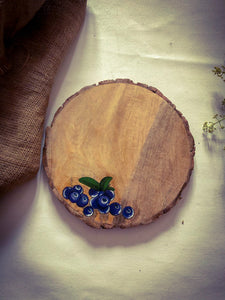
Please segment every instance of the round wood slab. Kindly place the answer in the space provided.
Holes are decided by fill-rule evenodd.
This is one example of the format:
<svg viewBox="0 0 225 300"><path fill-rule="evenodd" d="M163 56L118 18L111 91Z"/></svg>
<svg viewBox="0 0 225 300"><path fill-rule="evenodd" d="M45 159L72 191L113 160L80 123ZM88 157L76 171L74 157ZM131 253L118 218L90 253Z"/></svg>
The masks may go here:
<svg viewBox="0 0 225 300"><path fill-rule="evenodd" d="M80 218L89 225L98 228L127 227L150 223L156 218L170 210L175 204L185 186L189 180L194 164L193 159L195 151L194 141L187 122L180 112L176 110L175 106L155 88L140 84L135 84L126 78L112 81L105 81L98 84L84 88L67 100L58 110L55 115L51 127L46 128L46 136L43 157L43 163L52 189L57 198L63 203L70 212ZM78 180L82 177L91 177L99 181L106 176L114 177L109 185L115 188L115 198L112 202L119 202L122 207L131 206L134 210L134 216L130 219L125 219L122 214L114 216L109 213L105 214L101 213L96 209L91 217L84 216L83 209L62 196L62 192L65 187L80 184ZM88 195L88 188L83 186L84 192Z"/></svg>

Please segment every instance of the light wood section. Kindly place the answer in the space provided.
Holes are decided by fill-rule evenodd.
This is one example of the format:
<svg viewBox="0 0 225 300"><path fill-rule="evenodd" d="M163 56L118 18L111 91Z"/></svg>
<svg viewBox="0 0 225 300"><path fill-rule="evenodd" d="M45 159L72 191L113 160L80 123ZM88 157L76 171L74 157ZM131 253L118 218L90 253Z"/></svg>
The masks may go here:
<svg viewBox="0 0 225 300"><path fill-rule="evenodd" d="M181 191L189 179L193 167L194 143L187 122L169 101L156 89L140 84L135 84L128 80L105 81L98 85L85 88L68 99L55 115L52 125L46 131L46 139L44 151L44 165L51 186L58 199L74 214L78 216L91 226L109 228L116 226L125 227L149 223L161 214L169 210L175 203ZM102 214L97 211L90 217L83 216L82 209L62 197L62 191L65 186L79 184L78 179L84 176L92 177L99 181L106 176L113 176L111 184L115 189L116 196L114 201L120 202L122 206L131 205L134 209L135 213L133 218L128 220L120 216L113 216L109 214Z"/></svg>

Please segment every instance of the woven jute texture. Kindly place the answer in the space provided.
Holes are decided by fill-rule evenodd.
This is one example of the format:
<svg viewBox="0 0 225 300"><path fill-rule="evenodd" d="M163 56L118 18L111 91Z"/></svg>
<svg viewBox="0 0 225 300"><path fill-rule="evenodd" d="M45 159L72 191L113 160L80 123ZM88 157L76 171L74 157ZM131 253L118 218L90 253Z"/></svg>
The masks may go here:
<svg viewBox="0 0 225 300"><path fill-rule="evenodd" d="M7 48L10 44L11 39L13 38L17 31L23 27L33 18L35 14L40 8L46 0L0 0L0 75L4 74L11 66L10 62L10 58L9 51L7 51Z"/></svg>
<svg viewBox="0 0 225 300"><path fill-rule="evenodd" d="M66 51L78 34L85 18L86 0L47 0L31 21L21 30L16 34L11 45L10 59L12 64L11 69L6 73L0 77L0 188L0 194L21 183L22 183L35 176L39 168L40 162L41 145L44 121L49 97L57 69L66 53Z"/></svg>

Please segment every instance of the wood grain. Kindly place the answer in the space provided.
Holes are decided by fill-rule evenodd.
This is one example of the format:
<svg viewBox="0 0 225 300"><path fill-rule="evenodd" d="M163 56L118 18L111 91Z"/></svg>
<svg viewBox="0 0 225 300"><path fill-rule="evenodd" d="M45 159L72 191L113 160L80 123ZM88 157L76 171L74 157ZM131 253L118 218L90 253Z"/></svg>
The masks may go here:
<svg viewBox="0 0 225 300"><path fill-rule="evenodd" d="M106 81L83 89L68 99L56 113L51 126L46 129L46 137L43 155L43 163L52 189L56 196L66 207L70 212L82 219L89 225L98 228L127 227L150 223L159 216L174 206L180 194L190 177L194 164L193 159L195 151L194 142L186 120L170 101L155 88L140 84L135 84L131 81L118 79L114 81ZM84 176L92 177L99 181L106 176L114 177L111 184L115 189L115 201L121 203L122 207L129 205L133 207L135 212L134 217L126 220L122 215L116 216L109 214L101 214L96 209L92 217L85 217L81 208L62 197L62 191L64 187L79 184L78 179ZM88 194L88 189L84 187L84 191Z"/></svg>

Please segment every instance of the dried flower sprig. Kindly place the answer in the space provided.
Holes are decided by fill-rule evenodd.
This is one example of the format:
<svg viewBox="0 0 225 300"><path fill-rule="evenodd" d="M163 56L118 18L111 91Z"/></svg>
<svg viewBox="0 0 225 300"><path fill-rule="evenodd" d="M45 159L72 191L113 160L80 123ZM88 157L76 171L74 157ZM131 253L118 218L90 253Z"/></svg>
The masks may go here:
<svg viewBox="0 0 225 300"><path fill-rule="evenodd" d="M225 119L225 114L218 114L218 113L213 116L214 117L212 118L216 120L214 122L210 121L208 122L204 122L203 126L202 127L203 131L207 133L214 133L214 132L216 129L216 125L218 125L219 123L220 129L224 129L225 127L222 123ZM224 83L225 81L225 66L223 65L220 67L216 66L212 71L214 74L223 80ZM225 108L225 98L224 98L221 104L223 109ZM225 146L224 149L225 151Z"/></svg>
<svg viewBox="0 0 225 300"><path fill-rule="evenodd" d="M220 67L214 67L214 69L212 71L214 74L220 78L225 82L225 66L223 65Z"/></svg>
<svg viewBox="0 0 225 300"><path fill-rule="evenodd" d="M224 119L225 121L225 115L220 115L216 114L213 118L217 120L218 121L212 122L205 122L203 125L203 131L206 132L213 133L216 129L216 125L219 124L221 129L224 129L225 128L221 123Z"/></svg>
<svg viewBox="0 0 225 300"><path fill-rule="evenodd" d="M221 65L221 67L216 66L212 71L214 74L220 78L225 82L225 66L223 65ZM225 108L225 97L222 102L222 104Z"/></svg>

